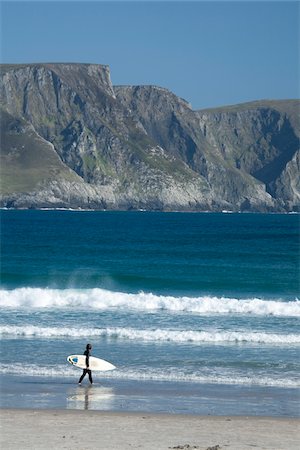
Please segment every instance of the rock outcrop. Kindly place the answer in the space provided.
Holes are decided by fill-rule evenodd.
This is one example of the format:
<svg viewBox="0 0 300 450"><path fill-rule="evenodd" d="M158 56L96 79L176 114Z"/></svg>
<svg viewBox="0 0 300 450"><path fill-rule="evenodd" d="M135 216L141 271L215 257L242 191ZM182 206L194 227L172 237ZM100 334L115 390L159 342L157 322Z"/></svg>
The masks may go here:
<svg viewBox="0 0 300 450"><path fill-rule="evenodd" d="M67 208L211 211L299 211L300 190L299 171L299 100L263 101L209 110L193 111L189 104L166 89L153 86L112 86L108 66L88 64L33 64L29 65L2 65L0 83L1 107L1 206L17 208Z"/></svg>

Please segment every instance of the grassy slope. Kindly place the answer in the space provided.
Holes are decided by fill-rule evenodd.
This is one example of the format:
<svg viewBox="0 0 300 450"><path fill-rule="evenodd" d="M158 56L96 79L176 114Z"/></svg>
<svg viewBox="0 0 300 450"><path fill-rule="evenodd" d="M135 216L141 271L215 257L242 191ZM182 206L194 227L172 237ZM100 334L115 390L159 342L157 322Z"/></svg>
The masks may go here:
<svg viewBox="0 0 300 450"><path fill-rule="evenodd" d="M32 191L40 183L55 179L63 178L72 181L78 181L79 177L63 164L54 150L51 145L41 138L32 128L28 126L24 120L14 119L6 112L2 110L1 115L1 179L0 190L2 194L7 194Z"/></svg>
<svg viewBox="0 0 300 450"><path fill-rule="evenodd" d="M222 107L209 108L198 110L199 113L211 113L234 112L239 112L256 109L263 108L269 108L289 113L289 114L294 113L299 113L300 104L300 100L296 99L290 99L286 100L262 100L249 102L233 105L222 106Z"/></svg>

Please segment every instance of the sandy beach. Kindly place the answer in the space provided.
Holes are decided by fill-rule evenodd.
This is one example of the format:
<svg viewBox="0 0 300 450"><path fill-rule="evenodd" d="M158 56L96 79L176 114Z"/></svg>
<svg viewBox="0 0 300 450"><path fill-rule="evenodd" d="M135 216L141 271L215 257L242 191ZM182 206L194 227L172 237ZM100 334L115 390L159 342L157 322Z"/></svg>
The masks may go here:
<svg viewBox="0 0 300 450"><path fill-rule="evenodd" d="M83 450L101 449L106 450L123 450L127 449L156 450L182 449L217 450L221 449L238 450L250 449L287 450L295 450L299 448L300 429L298 419L254 417L218 417L183 415L128 413L113 413L93 411L49 410L30 410L2 409L0 413L1 421L1 448L5 449L28 450L69 449L77 448Z"/></svg>

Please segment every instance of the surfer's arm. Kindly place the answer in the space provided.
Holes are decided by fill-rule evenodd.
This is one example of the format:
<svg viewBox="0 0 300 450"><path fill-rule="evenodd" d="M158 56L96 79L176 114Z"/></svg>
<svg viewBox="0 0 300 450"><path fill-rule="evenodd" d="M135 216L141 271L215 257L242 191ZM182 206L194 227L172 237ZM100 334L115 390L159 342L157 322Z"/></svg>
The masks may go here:
<svg viewBox="0 0 300 450"><path fill-rule="evenodd" d="M87 354L86 357L86 367L88 370L89 366L89 354Z"/></svg>

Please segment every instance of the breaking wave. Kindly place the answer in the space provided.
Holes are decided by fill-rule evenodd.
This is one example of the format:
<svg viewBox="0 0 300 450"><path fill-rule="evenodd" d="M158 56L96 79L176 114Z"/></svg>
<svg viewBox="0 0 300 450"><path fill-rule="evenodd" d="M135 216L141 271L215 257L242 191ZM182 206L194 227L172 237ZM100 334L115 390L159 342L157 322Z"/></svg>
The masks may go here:
<svg viewBox="0 0 300 450"><path fill-rule="evenodd" d="M89 309L102 310L118 309L143 311L162 310L177 312L188 312L198 314L215 315L238 314L250 314L263 316L274 315L272 316L300 317L300 300L289 301L265 300L256 298L244 299L206 296L196 297L187 297L161 296L142 292L135 294L116 292L100 289L64 289L19 288L14 290L0 290L0 307L18 309L26 308L35 309L49 308L56 309L79 309L89 307Z"/></svg>
<svg viewBox="0 0 300 450"><path fill-rule="evenodd" d="M300 344L300 334L282 334L266 333L258 331L222 331L218 330L202 331L159 329L146 329L124 328L113 327L111 328L95 328L45 327L31 325L19 326L4 325L0 327L0 334L2 338L9 337L57 338L64 337L77 338L88 337L121 340L134 340L138 342L163 342L186 343L198 344L205 343L260 343L276 345L287 345L291 344L296 345Z"/></svg>

